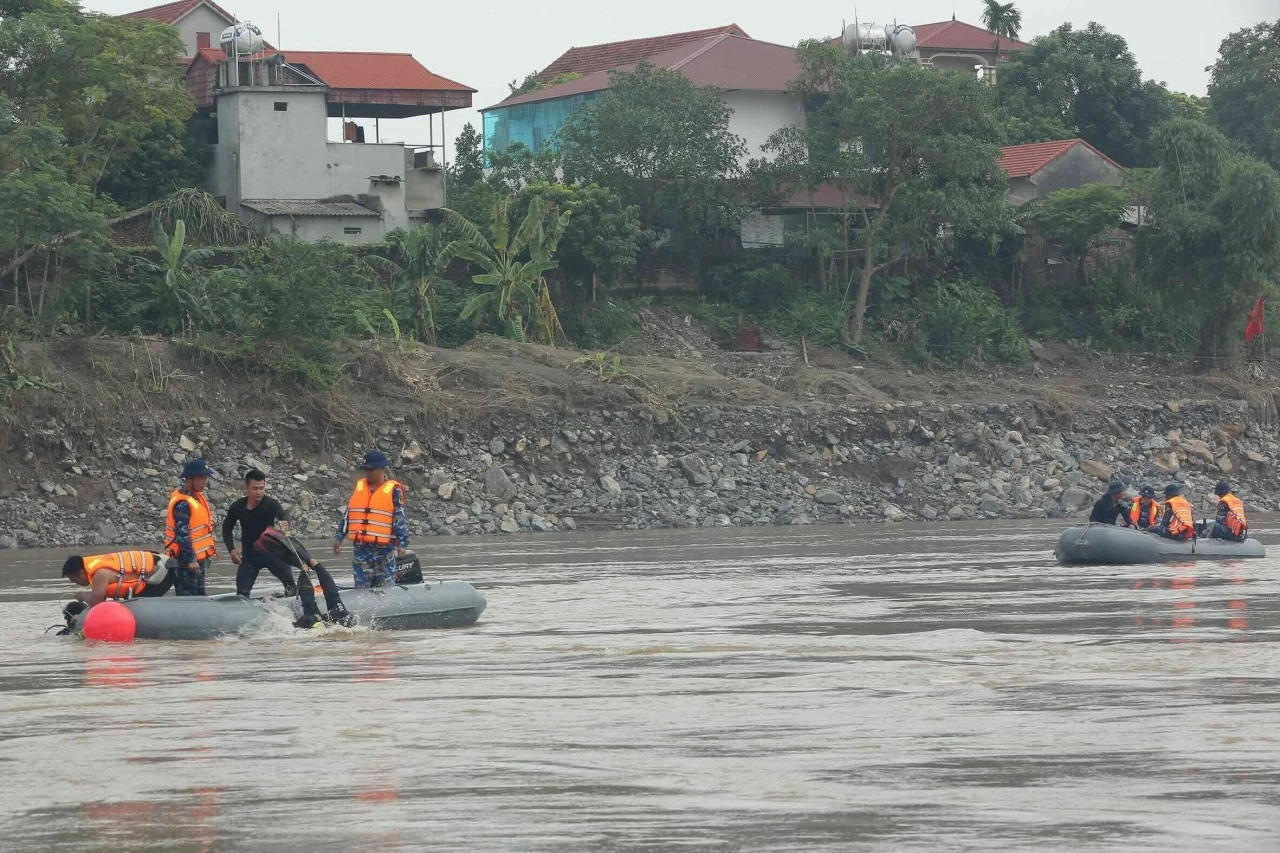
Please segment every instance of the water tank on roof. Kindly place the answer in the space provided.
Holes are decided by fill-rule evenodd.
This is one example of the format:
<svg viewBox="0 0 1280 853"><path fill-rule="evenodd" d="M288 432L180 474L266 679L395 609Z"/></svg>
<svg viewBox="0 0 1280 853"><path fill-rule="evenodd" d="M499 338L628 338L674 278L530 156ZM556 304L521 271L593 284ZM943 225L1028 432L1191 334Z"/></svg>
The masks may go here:
<svg viewBox="0 0 1280 853"><path fill-rule="evenodd" d="M906 25L882 25L856 22L845 27L843 34L844 48L853 55L868 52L891 53L898 56L911 56L915 51L918 43L913 29Z"/></svg>
<svg viewBox="0 0 1280 853"><path fill-rule="evenodd" d="M917 38L913 28L907 25L895 25L889 29L888 34L893 53L900 56L909 56L916 52L917 44Z"/></svg>
<svg viewBox="0 0 1280 853"><path fill-rule="evenodd" d="M263 45L263 38L261 30L255 25L247 20L226 28L222 33L219 40L220 45L225 54L229 56L235 55L248 56L255 54L261 50Z"/></svg>

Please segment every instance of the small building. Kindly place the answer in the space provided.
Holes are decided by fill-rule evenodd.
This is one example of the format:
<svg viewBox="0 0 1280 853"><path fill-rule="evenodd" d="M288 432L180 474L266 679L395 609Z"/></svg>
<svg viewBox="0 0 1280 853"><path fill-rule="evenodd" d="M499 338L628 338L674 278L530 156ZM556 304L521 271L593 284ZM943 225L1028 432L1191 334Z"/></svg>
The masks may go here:
<svg viewBox="0 0 1280 853"><path fill-rule="evenodd" d="M1125 168L1080 138L1003 147L1000 151L999 165L1010 177L1009 202L1020 206L1058 190L1081 187L1088 184L1101 183L1118 186L1124 182Z"/></svg>
<svg viewBox="0 0 1280 853"><path fill-rule="evenodd" d="M552 142L560 127L579 106L592 101L609 86L611 70L631 70L643 62L684 73L696 85L721 89L732 112L729 129L746 141L748 151L743 160L761 157L763 144L779 128L804 122L804 106L787 92L788 83L798 74L794 48L750 38L739 26L731 24L721 27L570 49L538 74L544 88L509 97L483 111L485 151L500 151L517 142L535 151Z"/></svg>
<svg viewBox="0 0 1280 853"><path fill-rule="evenodd" d="M1000 37L986 29L953 19L948 21L913 26L917 39L917 51L922 65L936 69L976 73L985 78L993 77L998 62L1008 59L1013 53L1023 51L1028 45L1022 41Z"/></svg>
<svg viewBox="0 0 1280 853"><path fill-rule="evenodd" d="M411 227L445 204L446 111L471 107L475 89L429 71L410 54L369 52L281 51L258 39L252 54L229 54L216 44L224 30L241 23L210 0L183 0L129 14L177 27L188 55L186 79L200 115L213 119L214 158L208 180L209 192L223 201L227 210L267 231L308 240L327 239L353 243L376 241L393 229ZM383 122L428 116L427 140L384 142ZM340 119L341 141L330 141L330 121Z"/></svg>

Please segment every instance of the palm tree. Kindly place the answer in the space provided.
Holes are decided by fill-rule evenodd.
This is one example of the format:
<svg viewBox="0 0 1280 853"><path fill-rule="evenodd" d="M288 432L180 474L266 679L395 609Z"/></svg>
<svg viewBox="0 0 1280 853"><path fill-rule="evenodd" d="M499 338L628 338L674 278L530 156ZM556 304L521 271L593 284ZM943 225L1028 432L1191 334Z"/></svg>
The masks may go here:
<svg viewBox="0 0 1280 853"><path fill-rule="evenodd" d="M998 64L1001 50L1001 38L1018 39L1022 23L1021 14L1013 2L1001 3L996 0L984 0L985 6L982 15L983 24L988 30L996 35L995 44L996 62Z"/></svg>
<svg viewBox="0 0 1280 853"><path fill-rule="evenodd" d="M526 215L513 235L511 229L511 197L500 197L494 204L491 229L492 243L471 220L452 210L444 209L445 221L461 236L449 249L484 270L473 277L473 282L489 288L468 301L460 313L461 318L489 317L505 336L517 341L527 341L531 327L540 343L553 344L563 333L543 275L559 266L553 257L570 216L569 210L559 214L538 196L530 200Z"/></svg>

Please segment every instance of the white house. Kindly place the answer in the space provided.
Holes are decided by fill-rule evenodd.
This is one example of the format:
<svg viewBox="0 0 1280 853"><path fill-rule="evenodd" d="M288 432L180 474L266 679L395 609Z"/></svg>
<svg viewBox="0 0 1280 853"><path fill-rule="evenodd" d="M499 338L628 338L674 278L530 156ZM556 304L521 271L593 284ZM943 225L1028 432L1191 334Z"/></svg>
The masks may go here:
<svg viewBox="0 0 1280 853"><path fill-rule="evenodd" d="M221 33L237 21L210 0L183 0L130 14L177 27L188 53L187 83L201 114L215 119L214 158L208 180L209 191L224 202L228 210L270 232L353 243L375 241L393 229L409 227L445 204L445 111L470 107L474 89L430 72L409 54L362 52L280 51L266 44L253 55L228 56L217 44ZM430 116L428 139L416 144L382 143L382 123L417 116ZM341 141L330 140L330 119L341 119ZM435 117L440 116L440 138L435 140Z"/></svg>

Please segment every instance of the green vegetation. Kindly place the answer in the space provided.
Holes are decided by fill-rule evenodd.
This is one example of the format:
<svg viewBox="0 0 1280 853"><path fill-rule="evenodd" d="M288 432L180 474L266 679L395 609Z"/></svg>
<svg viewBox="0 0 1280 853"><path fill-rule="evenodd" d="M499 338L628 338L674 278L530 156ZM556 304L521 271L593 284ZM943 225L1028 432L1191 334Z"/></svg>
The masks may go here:
<svg viewBox="0 0 1280 853"><path fill-rule="evenodd" d="M918 363L1024 362L1029 350L1024 334L1227 360L1235 358L1248 307L1280 277L1280 90L1274 84L1280 50L1280 22L1260 24L1223 41L1207 99L1181 95L1143 78L1124 39L1099 25L1059 27L1002 63L997 85L887 57L852 57L822 40L801 45L792 93L806 105L805 126L781 129L766 144L768 159L749 162L722 92L698 88L679 72L645 65L613 74L611 87L573 114L551 146L486 153L476 128L464 126L448 173L449 209L435 220L367 247L261 238L198 187L209 158L207 119L197 117L182 79L181 46L171 28L86 13L69 0L0 0L0 395L40 384L19 371L12 342L23 337L97 333L173 335L189 355L322 387L341 381L352 346L362 340L408 353L419 343L453 347L490 331L514 340L606 350L644 334L640 308L671 303L731 339L748 323L805 345L904 356ZM997 162L999 144L1081 137L1130 169L1122 186L1097 184L1055 192L1015 209ZM748 212L763 210L781 230L780 246L743 249L738 230ZM1017 5L987 0L983 15L996 47L1021 35ZM125 254L109 238L122 221L151 227L155 246ZM697 295L660 298L646 286L668 272L698 281ZM579 361L602 379L633 378L613 354ZM820 191L843 206L805 209L805 196ZM556 84L529 76L514 92Z"/></svg>

